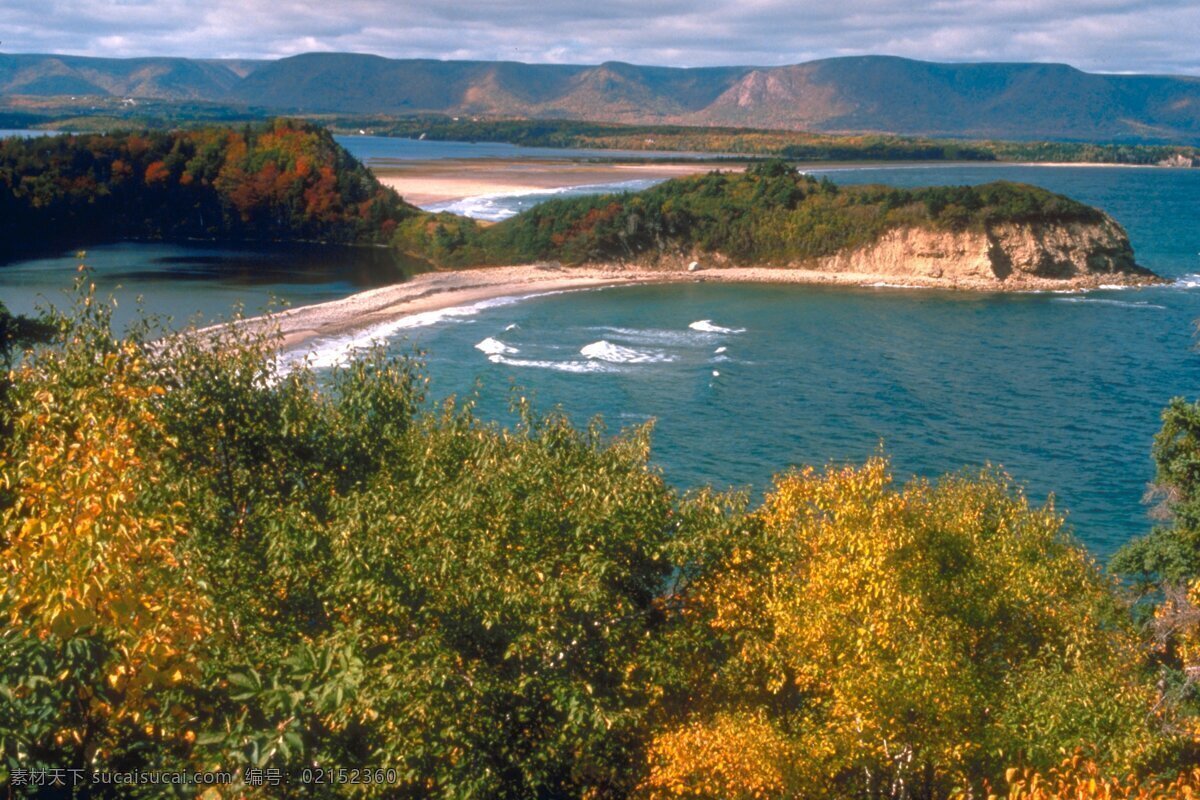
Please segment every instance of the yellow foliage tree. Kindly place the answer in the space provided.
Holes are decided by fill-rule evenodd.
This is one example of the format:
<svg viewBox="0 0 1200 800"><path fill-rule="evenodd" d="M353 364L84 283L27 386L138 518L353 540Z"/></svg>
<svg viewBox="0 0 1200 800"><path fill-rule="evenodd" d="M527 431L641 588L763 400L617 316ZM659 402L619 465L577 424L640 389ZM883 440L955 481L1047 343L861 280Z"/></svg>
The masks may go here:
<svg viewBox="0 0 1200 800"><path fill-rule="evenodd" d="M760 532L737 543L723 569L714 569L690 588L685 604L728 648L705 704L655 738L645 793L656 797L932 797L979 787L1010 763L1045 763L1064 747L1095 745L1108 763L1126 770L1144 754L1150 738L1144 724L1155 694L1141 677L1138 644L1107 582L1082 551L1070 545L1052 508L1034 509L1002 476L991 473L894 488L886 461L876 458L861 468L799 471L781 478L758 513Z"/></svg>
<svg viewBox="0 0 1200 800"><path fill-rule="evenodd" d="M1107 775L1093 762L1076 755L1043 774L1030 770L1010 769L1006 777L1008 788L1007 793L992 798L1010 800L1193 800L1200 797L1200 769L1194 769L1169 779L1156 779L1140 780L1133 776L1112 777Z"/></svg>
<svg viewBox="0 0 1200 800"><path fill-rule="evenodd" d="M11 436L0 459L0 473L9 501L0 521L0 561L4 566L0 587L0 611L7 633L51 646L84 636L102 642L104 685L82 690L72 703L82 711L61 717L73 721L53 737L62 745L77 748L86 761L103 754L106 743L120 738L114 726L148 727L146 735L160 735L147 715L166 689L190 677L194 662L188 654L204 634L202 595L180 557L177 542L183 532L173 517L173 503L155 494L163 439L154 411L154 399L164 392L152 380L139 347L128 340L97 348L68 347L27 361L15 374ZM70 365L67 361L83 357L94 363Z"/></svg>

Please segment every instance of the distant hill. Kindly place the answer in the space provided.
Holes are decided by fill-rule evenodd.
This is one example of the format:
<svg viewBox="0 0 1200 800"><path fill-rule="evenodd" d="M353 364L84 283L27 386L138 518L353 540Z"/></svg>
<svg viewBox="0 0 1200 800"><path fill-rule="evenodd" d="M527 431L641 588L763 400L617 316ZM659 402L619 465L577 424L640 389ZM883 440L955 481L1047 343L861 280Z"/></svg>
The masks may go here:
<svg viewBox="0 0 1200 800"><path fill-rule="evenodd" d="M1200 143L1200 78L1182 76L1104 75L1086 73L1066 65L1022 63L934 63L884 56L836 58L783 67L723 67L690 69L640 66L611 62L596 66L523 64L515 62L398 60L359 54L313 53L272 61L203 61L171 58L107 59L41 55L0 55L0 95L44 96L94 94L236 103L290 113L395 114L426 113L569 119L647 124L721 125L831 132L875 132L977 138L1090 140Z"/></svg>
<svg viewBox="0 0 1200 800"><path fill-rule="evenodd" d="M118 96L172 100L216 100L226 96L261 62L205 60L159 57L120 59L57 55L21 54L0 54L0 95L57 96Z"/></svg>

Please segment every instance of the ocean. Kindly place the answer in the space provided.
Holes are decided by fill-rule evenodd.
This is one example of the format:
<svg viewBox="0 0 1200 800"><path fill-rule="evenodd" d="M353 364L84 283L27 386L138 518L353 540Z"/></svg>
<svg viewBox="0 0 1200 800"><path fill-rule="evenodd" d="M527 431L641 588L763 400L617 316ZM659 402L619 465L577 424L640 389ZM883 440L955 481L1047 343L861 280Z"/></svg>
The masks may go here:
<svg viewBox="0 0 1200 800"><path fill-rule="evenodd" d="M1200 170L1079 167L939 166L836 170L828 173L834 181L908 186L1014 180L1041 184L1107 210L1128 230L1141 263L1174 281L1167 287L1056 294L968 294L881 286L859 289L788 286L685 285L604 289L473 307L400 332L392 345L398 353L418 346L426 351L434 395L471 397L483 417L507 421L513 392L532 397L540 410L562 407L579 425L600 414L612 430L653 421L653 462L678 486L738 487L760 497L774 475L796 465L859 462L879 451L889 455L898 479L993 465L1006 471L1039 504L1052 496L1077 536L1099 559L1152 526L1142 499L1154 471L1149 452L1162 409L1172 396L1200 397L1200 353L1195 352L1195 322L1200 316Z"/></svg>
<svg viewBox="0 0 1200 800"><path fill-rule="evenodd" d="M788 286L684 285L616 288L483 303L414 320L389 343L396 352L425 351L434 397L472 397L481 416L506 423L513 393L533 397L537 409L562 408L580 424L600 414L612 430L654 422L652 461L675 486L738 487L759 497L779 471L802 464L851 463L885 451L898 478L992 465L1005 469L1036 503L1053 496L1077 535L1099 559L1152 526L1141 499L1154 471L1149 452L1161 410L1172 396L1200 397L1200 353L1195 352L1195 322L1200 316L1200 170L973 165L837 169L826 172L833 181L903 185L978 183L1002 178L1036 183L1108 210L1129 231L1139 262L1174 281L1165 287L1064 294L965 294L881 286L858 289ZM214 319L239 301L255 312L272 293L296 304L328 299L392 280L406 265L313 249L287 253L176 245L124 244L91 249L87 259L103 292L118 285L123 315L140 294L147 310L185 319L194 313ZM0 299L19 312L57 295L75 272L73 257L0 266ZM494 209L530 198L490 199Z"/></svg>

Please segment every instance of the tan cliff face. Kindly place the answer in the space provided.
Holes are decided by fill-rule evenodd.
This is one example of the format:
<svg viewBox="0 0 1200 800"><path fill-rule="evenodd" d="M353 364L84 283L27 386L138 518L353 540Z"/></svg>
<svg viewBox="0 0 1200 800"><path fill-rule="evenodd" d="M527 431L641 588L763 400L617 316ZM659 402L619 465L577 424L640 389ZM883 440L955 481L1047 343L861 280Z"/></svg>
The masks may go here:
<svg viewBox="0 0 1200 800"><path fill-rule="evenodd" d="M1126 234L1117 223L1107 217L1100 223L1007 223L990 226L986 230L936 231L914 227L893 229L872 244L799 266L826 271L870 274L931 280L949 285L1002 289L1084 287L1105 284L1140 284L1158 281L1149 271L1137 266Z"/></svg>

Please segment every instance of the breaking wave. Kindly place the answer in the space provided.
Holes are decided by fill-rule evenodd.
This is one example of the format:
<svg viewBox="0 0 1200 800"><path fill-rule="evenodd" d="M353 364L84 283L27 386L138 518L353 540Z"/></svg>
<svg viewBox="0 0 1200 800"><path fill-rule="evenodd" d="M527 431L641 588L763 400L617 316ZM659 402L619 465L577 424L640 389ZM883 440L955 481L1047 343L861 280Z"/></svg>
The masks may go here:
<svg viewBox="0 0 1200 800"><path fill-rule="evenodd" d="M580 354L591 360L620 364L659 363L674 361L674 356L661 352L639 350L614 344L606 340L602 340L586 345L580 350Z"/></svg>
<svg viewBox="0 0 1200 800"><path fill-rule="evenodd" d="M728 328L717 325L708 319L692 322L688 327L692 330L707 333L736 334L744 333L746 328Z"/></svg>
<svg viewBox="0 0 1200 800"><path fill-rule="evenodd" d="M490 356L497 355L511 355L520 352L517 348L509 346L494 338L488 337L476 344L475 348Z"/></svg>

